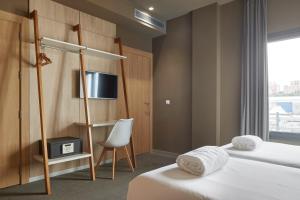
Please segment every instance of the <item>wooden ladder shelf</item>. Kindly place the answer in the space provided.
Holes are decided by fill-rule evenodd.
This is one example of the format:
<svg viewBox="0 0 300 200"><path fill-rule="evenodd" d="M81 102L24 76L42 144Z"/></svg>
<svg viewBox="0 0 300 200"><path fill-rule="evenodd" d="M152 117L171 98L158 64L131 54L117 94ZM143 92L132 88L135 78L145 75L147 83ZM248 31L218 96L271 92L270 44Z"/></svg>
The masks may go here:
<svg viewBox="0 0 300 200"><path fill-rule="evenodd" d="M84 98L85 115L88 146L88 153L84 153L55 159L48 159L47 141L45 129L45 120L44 101L43 96L42 73L42 66L44 66L51 63L51 60L43 53L41 53L41 41L39 33L38 15L35 9L29 16L34 20L34 36L36 59L36 64L38 87L39 105L40 119L41 133L43 152L43 156L35 156L35 159L41 162L43 162L44 166L45 187L48 195L52 194L51 193L51 187L49 171L49 165L52 165L73 160L84 159L88 158L89 162L90 174L91 180L95 180L95 175L94 162L92 141L91 130L90 126L88 126L90 123L89 111L86 84L86 80L85 73L86 69L83 55L80 48L79 57L80 55L80 66ZM80 25L73 26L73 31L77 31L79 45L83 44L82 43L82 37Z"/></svg>
<svg viewBox="0 0 300 200"><path fill-rule="evenodd" d="M123 54L122 47L120 39L116 39L115 43L119 43L120 55L90 48L82 44L82 33L80 24L74 26L72 31L77 32L78 44L74 44L43 37L41 38L39 33L38 12L35 10L30 13L30 17L34 22L34 39L36 59L37 84L38 90L39 105L40 127L42 143L42 148L43 152L42 156L37 155L34 158L38 161L42 162L44 167L45 187L47 194L51 195L51 185L49 171L49 166L60 163L81 159L89 159L89 168L91 180L95 181L95 175L93 151L93 147L91 131L89 109L86 78L86 67L84 58L84 54L96 56L113 60L121 59L122 76L126 109L126 117L129 118L128 104L127 100L126 83L124 69L124 64L122 59L127 58L121 54ZM47 54L41 52L41 47L47 47L57 49L61 49L70 52L78 53L80 58L80 67L84 99L85 117L85 122L87 135L88 151L83 153L54 159L48 159L47 140L45 126L45 116L43 92L42 75L42 67L51 64L51 60L45 55ZM131 137L131 150L134 168L136 166L133 142Z"/></svg>

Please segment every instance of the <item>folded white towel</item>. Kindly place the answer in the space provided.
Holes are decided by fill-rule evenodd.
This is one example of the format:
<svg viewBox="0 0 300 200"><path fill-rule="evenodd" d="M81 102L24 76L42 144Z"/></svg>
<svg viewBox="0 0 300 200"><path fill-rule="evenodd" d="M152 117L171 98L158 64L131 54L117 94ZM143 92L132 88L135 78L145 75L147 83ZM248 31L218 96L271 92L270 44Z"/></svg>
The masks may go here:
<svg viewBox="0 0 300 200"><path fill-rule="evenodd" d="M259 147L262 143L263 142L262 139L256 136L250 135L246 135L242 136L237 136L232 139L232 144L235 149L241 150L250 151L254 150Z"/></svg>
<svg viewBox="0 0 300 200"><path fill-rule="evenodd" d="M222 149L222 148L214 146L205 146L186 153L178 156L176 160L177 163L180 168L192 174L200 176L204 176L214 172L220 169L225 165L228 160L229 156L227 152Z"/></svg>

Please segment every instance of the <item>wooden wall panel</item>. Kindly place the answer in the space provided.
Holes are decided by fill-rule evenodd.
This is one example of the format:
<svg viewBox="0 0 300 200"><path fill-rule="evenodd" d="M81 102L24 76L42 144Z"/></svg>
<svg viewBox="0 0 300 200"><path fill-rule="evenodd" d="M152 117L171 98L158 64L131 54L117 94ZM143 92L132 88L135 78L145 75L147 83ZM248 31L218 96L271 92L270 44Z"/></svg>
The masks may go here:
<svg viewBox="0 0 300 200"><path fill-rule="evenodd" d="M82 27L83 37L83 43L88 46L92 48L103 50L110 52L114 52L115 48L114 39L116 35L115 29L116 25L98 18L89 15L84 13L80 12L80 23ZM90 99L89 102L90 114L91 122L97 122L113 120L117 119L116 111L117 107L117 100L104 100ZM92 56L85 56L87 70L101 72L106 73L117 74L117 61L113 61ZM102 150L102 147L96 144L96 143L105 139L110 128L92 128L92 133L94 145L94 152L95 160L97 160ZM80 102L80 121L84 123L84 104L82 99ZM86 137L83 137L84 141L86 141Z"/></svg>
<svg viewBox="0 0 300 200"><path fill-rule="evenodd" d="M21 64L21 89L20 93L21 99L20 98L21 104L21 150L20 148L22 165L21 167L22 171L21 176L21 184L28 183L30 175L30 158L29 160L30 154L30 120L29 93L29 86L30 78L29 80L30 62L30 56L29 52L30 48L29 37L29 20L26 18L22 18L22 35L21 42L22 54L20 58Z"/></svg>
<svg viewBox="0 0 300 200"><path fill-rule="evenodd" d="M0 44L1 48L0 55L0 123L0 178L0 188L18 184L19 183L20 149L20 137L19 114L19 100L20 96L19 91L20 91L18 75L20 64L20 42L19 38L20 28L19 24L11 21L0 20Z"/></svg>
<svg viewBox="0 0 300 200"><path fill-rule="evenodd" d="M79 55L52 49L44 49L45 53L49 56L53 63L43 67L43 85L44 83L46 133L48 138L67 136L81 137L84 142L84 148L86 148L86 135L83 129L73 124L76 122L84 122L84 113L83 100L78 98L79 86ZM76 33L71 30L72 25L81 24L83 35L83 43L89 47L111 52L118 52L114 43L114 39L116 36L116 25L106 21L75 10L62 6L57 3L47 0L30 0L30 10L38 9L41 36L44 36L74 43L78 43ZM126 73L128 75L130 95L130 106L135 107L132 112L136 119L134 131L137 154L151 151L152 141L151 135L152 127L152 55L148 53L129 48L124 48L129 57L128 65ZM38 146L37 141L41 138L38 109L37 87L36 74L35 68L31 67L30 72L30 141L31 166L30 176L34 177L42 174L42 165L33 160L33 156L38 153ZM89 103L91 122L98 122L117 119L124 116L122 114L124 110L124 99L122 95L122 88L120 84L119 91L119 96L117 100L100 100L90 99ZM119 61L113 61L91 56L84 56L88 70L119 75L119 83L121 81ZM101 148L95 142L104 140L110 128L94 128L92 132L94 144L95 161L101 152ZM49 167L51 172L79 166L87 164L87 161L80 160ZM30 48L30 59L33 67L34 61L34 48L32 44ZM30 27L31 30L30 37L33 38L32 23Z"/></svg>
<svg viewBox="0 0 300 200"><path fill-rule="evenodd" d="M79 21L79 11L55 2L54 1L46 0L30 0L29 3L29 8L31 12L34 9L38 10L38 13L41 17L49 19L53 21L60 22L64 24L66 24L73 25L78 23ZM58 28L54 30L58 31Z"/></svg>
<svg viewBox="0 0 300 200"><path fill-rule="evenodd" d="M87 14L82 12L80 12L80 22L82 25L82 29L83 29L90 32L105 36L113 38L116 37L116 25L107 21L101 19Z"/></svg>
<svg viewBox="0 0 300 200"><path fill-rule="evenodd" d="M42 71L43 75L43 90L45 105L45 127L47 138L51 138L69 136L80 137L80 128L75 126L74 122L79 121L79 100L76 95L77 86L76 81L76 73L79 69L79 56L75 54L47 48L43 50L52 61L52 64L45 66ZM40 35L69 42L77 43L77 33L72 31L72 25L79 24L79 11L68 8L54 2L45 0L30 0L30 10L38 9L39 18ZM33 66L30 71L30 117L31 167L30 176L33 177L43 174L42 165L34 160L33 156L38 154L38 140L41 140L40 130L37 87L36 70ZM79 166L80 161L75 161L52 166L50 169L51 172ZM33 44L30 49L32 67L35 63L35 53ZM31 20L31 36L33 39L33 25Z"/></svg>
<svg viewBox="0 0 300 200"><path fill-rule="evenodd" d="M0 157L2 162L0 164L0 188L16 184L28 182L29 174L29 111L29 91L28 84L29 80L28 73L29 62L28 57L29 50L28 41L28 19L13 14L0 11L0 35L1 46L0 57L0 74L1 78L0 95ZM19 119L19 111L21 111L21 119ZM19 80L19 70L22 75Z"/></svg>
<svg viewBox="0 0 300 200"><path fill-rule="evenodd" d="M45 102L45 117L47 138L67 136L81 137L84 142L84 148L86 148L86 135L83 128L76 126L74 122L84 121L84 116L83 101L78 98L79 86L79 55L46 48L44 51L53 63L43 67L43 78ZM72 25L81 24L83 31L83 43L93 48L113 52L115 47L114 43L115 31L115 25L98 18L83 14L78 11L62 6L57 3L47 0L30 0L30 10L37 9L39 16L39 24L41 36L44 36L77 44L77 33L72 31ZM30 78L31 106L30 110L31 134L31 177L37 176L42 174L42 165L33 160L33 156L38 153L38 146L37 141L41 139L38 109L36 70L32 68L30 74ZM105 121L111 119L116 119L116 102L104 100L89 100L90 107L91 121ZM112 61L90 56L84 56L86 61L87 69L97 71L109 73L116 73L116 61ZM51 172L79 166L88 162L81 160L55 165L50 167ZM94 142L101 141L105 138L106 129L94 129L93 134ZM34 64L34 47L31 45L31 63ZM101 151L95 144L94 152L96 156ZM31 39L33 36L33 32L31 32Z"/></svg>

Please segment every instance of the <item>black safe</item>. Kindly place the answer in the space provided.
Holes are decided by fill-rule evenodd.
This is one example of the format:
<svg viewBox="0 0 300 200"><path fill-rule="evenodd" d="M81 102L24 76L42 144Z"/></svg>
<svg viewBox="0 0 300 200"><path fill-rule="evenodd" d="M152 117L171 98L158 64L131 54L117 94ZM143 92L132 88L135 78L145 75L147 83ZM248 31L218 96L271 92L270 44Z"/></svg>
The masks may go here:
<svg viewBox="0 0 300 200"><path fill-rule="evenodd" d="M57 138L47 139L48 157L50 159L55 158L77 154L82 153L82 139L73 137L59 137L61 138ZM40 139L39 144L39 152L42 156L42 142Z"/></svg>

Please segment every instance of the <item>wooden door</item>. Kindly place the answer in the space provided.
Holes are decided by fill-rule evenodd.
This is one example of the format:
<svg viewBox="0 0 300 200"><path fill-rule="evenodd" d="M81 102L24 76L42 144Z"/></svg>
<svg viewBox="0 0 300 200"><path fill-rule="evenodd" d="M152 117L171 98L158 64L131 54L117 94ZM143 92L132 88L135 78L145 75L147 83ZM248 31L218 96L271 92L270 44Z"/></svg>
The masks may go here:
<svg viewBox="0 0 300 200"><path fill-rule="evenodd" d="M125 65L125 72L127 83L128 98L129 108L130 117L134 117L133 135L133 139L135 147L136 154L146 153L151 151L152 147L152 54L150 53L128 47L124 47L124 54L127 58L124 63Z"/></svg>
<svg viewBox="0 0 300 200"><path fill-rule="evenodd" d="M20 45L19 35L20 29L20 24L10 21L0 20L0 92L0 162L0 188L6 187L20 183L20 175L19 171L20 165L20 141L19 120L20 94L19 81L20 53L19 55Z"/></svg>

